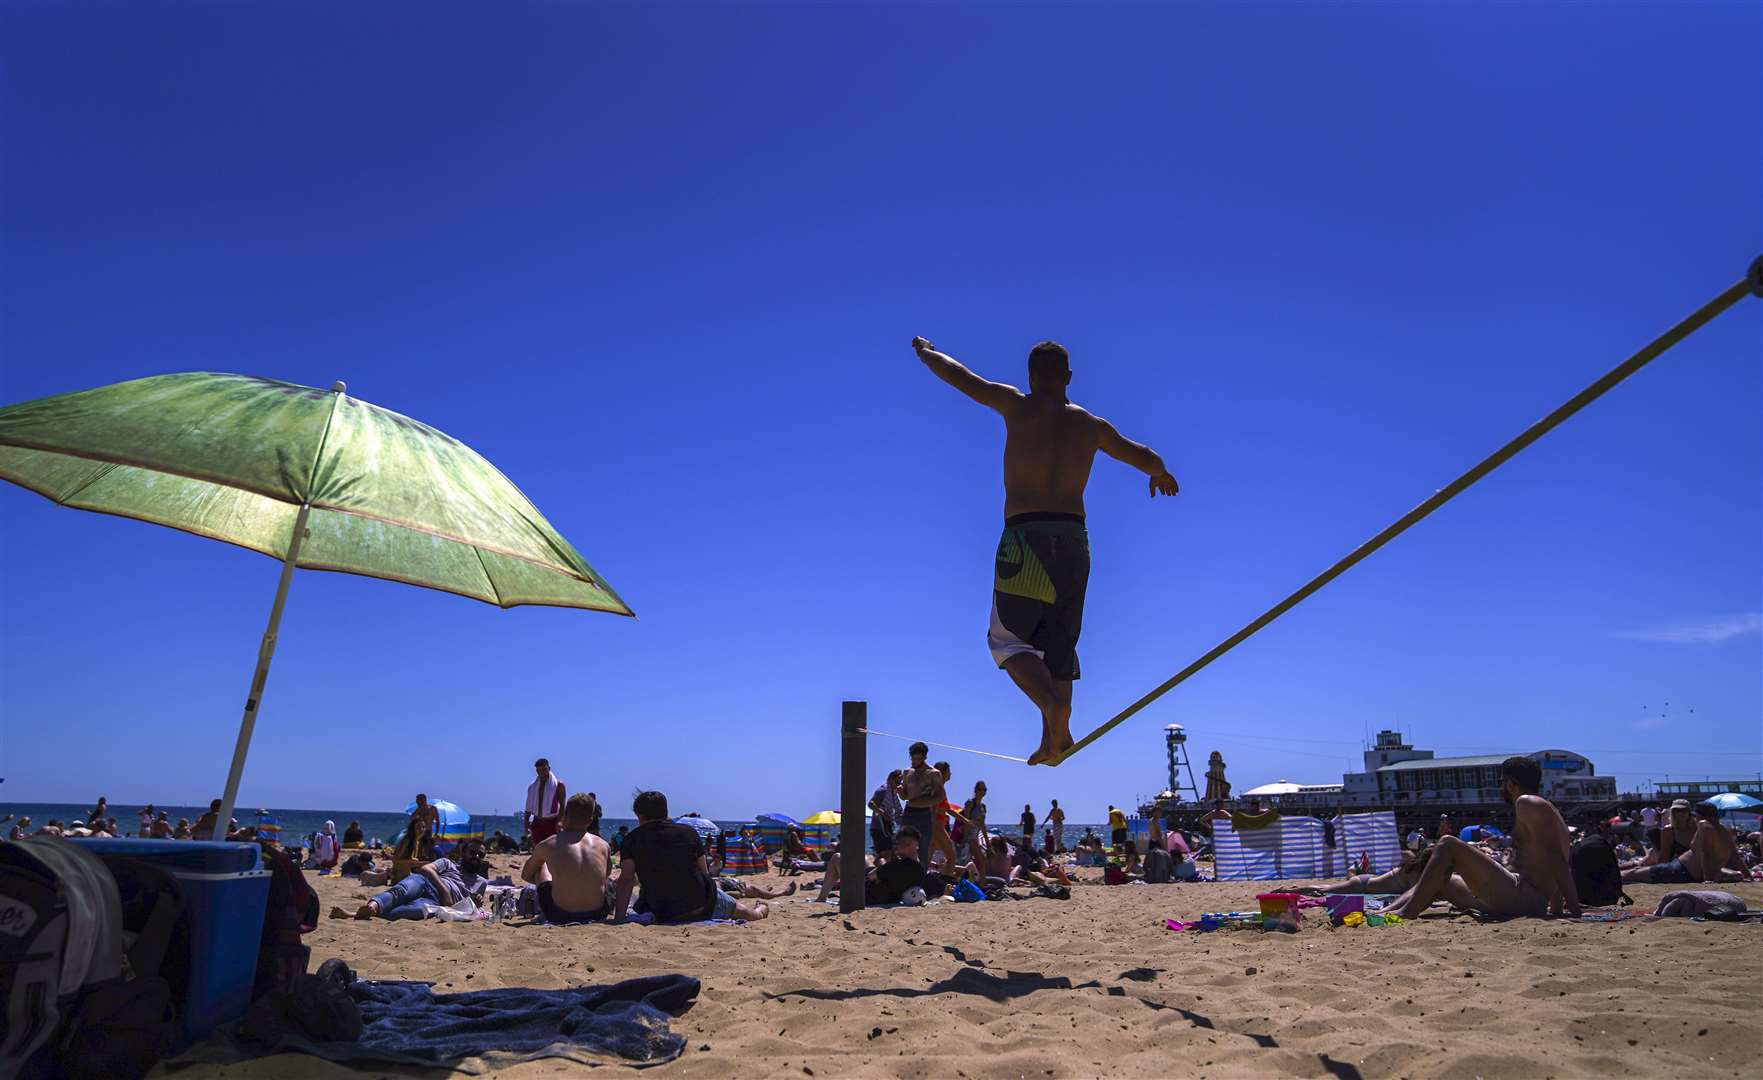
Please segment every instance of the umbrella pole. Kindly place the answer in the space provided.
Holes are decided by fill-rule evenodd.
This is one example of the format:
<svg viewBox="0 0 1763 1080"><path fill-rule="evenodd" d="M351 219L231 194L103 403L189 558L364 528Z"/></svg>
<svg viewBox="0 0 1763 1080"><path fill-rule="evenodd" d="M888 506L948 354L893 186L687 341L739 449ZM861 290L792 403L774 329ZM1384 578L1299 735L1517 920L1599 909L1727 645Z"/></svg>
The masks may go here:
<svg viewBox="0 0 1763 1080"><path fill-rule="evenodd" d="M262 641L249 695L245 706L220 809L215 825L216 838L224 839L231 820L246 758L268 672L273 656L285 601L303 540L307 533L306 527L310 506L304 503L299 508L266 629Z"/></svg>

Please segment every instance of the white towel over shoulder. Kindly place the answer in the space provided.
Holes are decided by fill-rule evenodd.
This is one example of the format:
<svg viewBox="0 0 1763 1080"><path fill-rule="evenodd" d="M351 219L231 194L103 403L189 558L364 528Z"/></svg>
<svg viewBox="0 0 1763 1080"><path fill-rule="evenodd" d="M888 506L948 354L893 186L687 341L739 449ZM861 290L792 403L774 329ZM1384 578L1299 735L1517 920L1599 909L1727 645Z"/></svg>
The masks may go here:
<svg viewBox="0 0 1763 1080"><path fill-rule="evenodd" d="M536 777L529 786L526 798L525 811L536 818L550 818L560 816L562 806L560 796L563 786L559 777L554 772L544 781L545 791L540 791L541 781Z"/></svg>

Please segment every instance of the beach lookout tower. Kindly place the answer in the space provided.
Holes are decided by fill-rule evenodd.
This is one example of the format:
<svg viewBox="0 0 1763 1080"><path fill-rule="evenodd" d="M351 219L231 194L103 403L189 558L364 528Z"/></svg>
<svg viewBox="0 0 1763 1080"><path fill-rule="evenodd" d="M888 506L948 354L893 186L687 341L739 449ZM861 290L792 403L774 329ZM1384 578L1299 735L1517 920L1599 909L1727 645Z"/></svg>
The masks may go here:
<svg viewBox="0 0 1763 1080"><path fill-rule="evenodd" d="M1187 738L1183 724L1173 723L1165 726L1165 734L1168 770L1168 798L1199 803L1199 793L1195 784L1186 748Z"/></svg>

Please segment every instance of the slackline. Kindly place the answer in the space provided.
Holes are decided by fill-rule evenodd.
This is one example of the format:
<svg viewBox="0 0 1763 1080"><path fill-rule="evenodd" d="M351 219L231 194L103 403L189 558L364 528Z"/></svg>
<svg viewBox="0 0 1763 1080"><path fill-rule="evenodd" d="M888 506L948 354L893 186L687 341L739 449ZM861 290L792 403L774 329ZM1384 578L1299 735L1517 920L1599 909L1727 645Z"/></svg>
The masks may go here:
<svg viewBox="0 0 1763 1080"><path fill-rule="evenodd" d="M974 749L928 740L882 732L869 728L856 729L866 734L891 738L912 742L923 742L930 746L1000 759L1027 765L1027 758Z"/></svg>
<svg viewBox="0 0 1763 1080"><path fill-rule="evenodd" d="M1737 303L1748 293L1763 298L1763 255L1751 263L1747 276L1727 289L1440 490L1189 665L1075 743L1069 751L1047 764L1057 765L1077 753L1279 617L1476 482L1677 343Z"/></svg>

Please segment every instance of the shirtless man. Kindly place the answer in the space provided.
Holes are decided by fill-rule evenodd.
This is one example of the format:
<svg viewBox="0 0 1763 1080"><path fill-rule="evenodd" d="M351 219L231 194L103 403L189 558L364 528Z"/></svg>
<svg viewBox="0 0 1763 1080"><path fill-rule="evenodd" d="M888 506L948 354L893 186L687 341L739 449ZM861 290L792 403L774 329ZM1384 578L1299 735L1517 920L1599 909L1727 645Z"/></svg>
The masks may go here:
<svg viewBox="0 0 1763 1080"><path fill-rule="evenodd" d="M438 837L441 833L438 808L429 803L426 793L418 793L415 797L415 808L413 812L413 816L422 818L427 824L431 835Z"/></svg>
<svg viewBox="0 0 1763 1080"><path fill-rule="evenodd" d="M946 872L954 874L955 853L945 827L939 831L936 821L946 805L946 786L941 772L927 763L928 747L924 742L915 742L908 747L910 767L904 772L897 792L905 802L902 823L914 827L925 844L931 845L932 851L943 851L946 861ZM931 860L928 852L924 861L928 869Z"/></svg>
<svg viewBox="0 0 1763 1080"><path fill-rule="evenodd" d="M1570 837L1558 810L1539 794L1542 767L1531 757L1511 757L1502 762L1502 795L1514 808L1516 823L1512 836L1512 869L1501 864L1485 851L1454 836L1444 837L1435 845L1418 882L1386 909L1405 918L1416 917L1440 897L1459 907L1498 916L1538 916L1565 912L1577 918L1582 910L1570 869Z"/></svg>
<svg viewBox="0 0 1763 1080"><path fill-rule="evenodd" d="M1005 525L997 551L988 643L994 658L1042 713L1042 739L1027 763L1057 765L1071 746L1072 682L1081 676L1076 650L1090 565L1083 496L1097 450L1147 473L1151 495L1175 495L1179 489L1158 453L1124 437L1106 421L1071 403L1065 394L1071 378L1067 349L1048 340L1033 347L1028 360L1029 393L984 379L919 336L911 342L920 359L937 377L1003 416L1008 433L1004 455Z"/></svg>
<svg viewBox="0 0 1763 1080"><path fill-rule="evenodd" d="M556 834L536 843L521 871L522 880L536 885L539 909L549 923L560 924L601 921L608 916L607 885L610 875L610 848L603 839L589 831L596 809L590 795L576 794L567 798Z"/></svg>
<svg viewBox="0 0 1763 1080"><path fill-rule="evenodd" d="M1624 883L1678 884L1743 880L1743 872L1729 875L1726 871L1729 864L1734 862L1736 844L1731 831L1718 820L1718 809L1706 803L1698 804L1688 813L1684 813L1673 803L1672 825L1665 827L1672 831L1682 830L1679 818L1693 816L1696 822L1693 836L1683 853L1656 863L1625 870L1620 874ZM1681 831L1675 841L1681 846ZM1661 851L1667 842L1662 835Z"/></svg>

